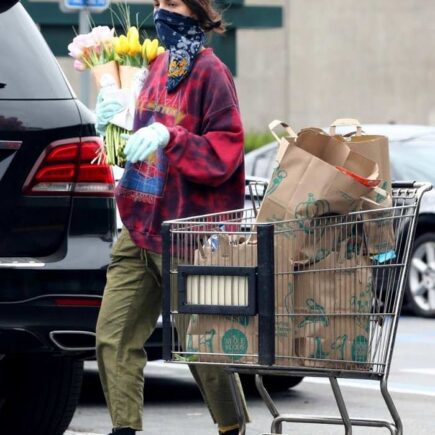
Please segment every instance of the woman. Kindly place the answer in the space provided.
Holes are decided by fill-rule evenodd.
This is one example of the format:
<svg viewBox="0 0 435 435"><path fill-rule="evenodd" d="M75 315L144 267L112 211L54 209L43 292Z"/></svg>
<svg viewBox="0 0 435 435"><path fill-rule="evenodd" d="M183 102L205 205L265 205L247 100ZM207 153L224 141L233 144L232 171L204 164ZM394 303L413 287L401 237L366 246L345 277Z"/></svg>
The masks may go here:
<svg viewBox="0 0 435 435"><path fill-rule="evenodd" d="M125 150L127 165L116 192L117 203L124 226L112 253L112 260L107 273L107 281L97 326L97 356L101 380L114 427L112 434L133 434L142 428L143 386L143 370L147 359L142 346L154 330L161 308L161 224L164 220L234 209L243 208L244 186L243 133L235 88L230 72L209 48L204 48L207 32L223 33L225 27L211 0L161 0L154 2L154 19L158 38L168 50L155 60L137 101L134 133L128 140ZM191 370L220 433L229 435L238 434L237 416L230 390L228 377L220 367L191 366ZM95 110L101 114L105 102Z"/></svg>

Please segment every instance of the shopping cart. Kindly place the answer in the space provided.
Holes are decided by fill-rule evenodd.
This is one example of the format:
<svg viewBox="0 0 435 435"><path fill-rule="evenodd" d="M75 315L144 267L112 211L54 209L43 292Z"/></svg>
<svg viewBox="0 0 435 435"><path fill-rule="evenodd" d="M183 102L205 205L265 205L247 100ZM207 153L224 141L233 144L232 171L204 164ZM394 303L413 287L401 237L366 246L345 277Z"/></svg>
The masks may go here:
<svg viewBox="0 0 435 435"><path fill-rule="evenodd" d="M403 434L402 422L388 390L387 385L413 239L421 197L433 187L427 183L393 183L392 207L353 212L345 215L322 215L321 203L307 205L307 209L292 220L261 223L255 222L256 208L199 216L167 222L163 225L164 250L163 255L164 286L163 323L164 359L176 363L223 365L228 371L240 419L240 435L246 433L242 402L236 387L235 373L256 374L256 387L273 417L270 433L281 434L283 422L291 422L344 425L346 434L352 434L352 426L385 427L393 434ZM281 414L262 383L262 375L328 377L340 413L339 417ZM353 378L379 381L381 392L393 421L349 417L337 378Z"/></svg>

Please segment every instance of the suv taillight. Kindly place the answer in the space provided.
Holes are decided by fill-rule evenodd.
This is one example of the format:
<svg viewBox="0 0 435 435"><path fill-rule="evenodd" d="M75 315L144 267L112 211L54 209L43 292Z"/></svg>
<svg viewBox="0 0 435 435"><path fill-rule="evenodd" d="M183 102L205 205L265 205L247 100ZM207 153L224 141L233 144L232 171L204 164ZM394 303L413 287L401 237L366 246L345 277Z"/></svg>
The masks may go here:
<svg viewBox="0 0 435 435"><path fill-rule="evenodd" d="M74 140L62 140L49 145L32 170L23 188L24 193L36 195L54 194L58 195L67 194L96 196L113 196L114 184L114 179L111 167L104 163L93 162L102 146L101 138L96 137L90 137Z"/></svg>

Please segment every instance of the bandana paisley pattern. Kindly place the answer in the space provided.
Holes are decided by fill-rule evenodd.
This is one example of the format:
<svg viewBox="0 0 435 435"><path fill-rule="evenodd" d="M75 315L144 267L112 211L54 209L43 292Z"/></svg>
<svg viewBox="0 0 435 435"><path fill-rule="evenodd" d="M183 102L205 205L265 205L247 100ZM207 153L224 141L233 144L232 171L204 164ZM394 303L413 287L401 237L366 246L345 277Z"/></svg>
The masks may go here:
<svg viewBox="0 0 435 435"><path fill-rule="evenodd" d="M206 37L197 20L177 13L167 11L163 9L159 9L154 14L154 20L158 38L169 52L168 76L167 87L168 91L173 91L191 72L195 58L204 44Z"/></svg>

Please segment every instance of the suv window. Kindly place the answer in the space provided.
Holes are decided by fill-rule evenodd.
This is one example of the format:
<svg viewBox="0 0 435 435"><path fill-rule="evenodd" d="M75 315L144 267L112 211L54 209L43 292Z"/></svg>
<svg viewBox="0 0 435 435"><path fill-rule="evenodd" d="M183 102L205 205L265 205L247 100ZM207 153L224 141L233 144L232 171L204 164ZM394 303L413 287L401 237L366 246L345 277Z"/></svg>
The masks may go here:
<svg viewBox="0 0 435 435"><path fill-rule="evenodd" d="M435 144L435 136L428 136L413 139L409 141L399 142L392 142L390 145L390 153L392 174L392 178L396 180L417 180L415 181L427 180L435 185L435 175L434 171L435 153L434 142Z"/></svg>
<svg viewBox="0 0 435 435"><path fill-rule="evenodd" d="M72 95L55 58L38 29L20 3L5 12L0 13L0 57L1 61L0 76L0 99L71 99Z"/></svg>

